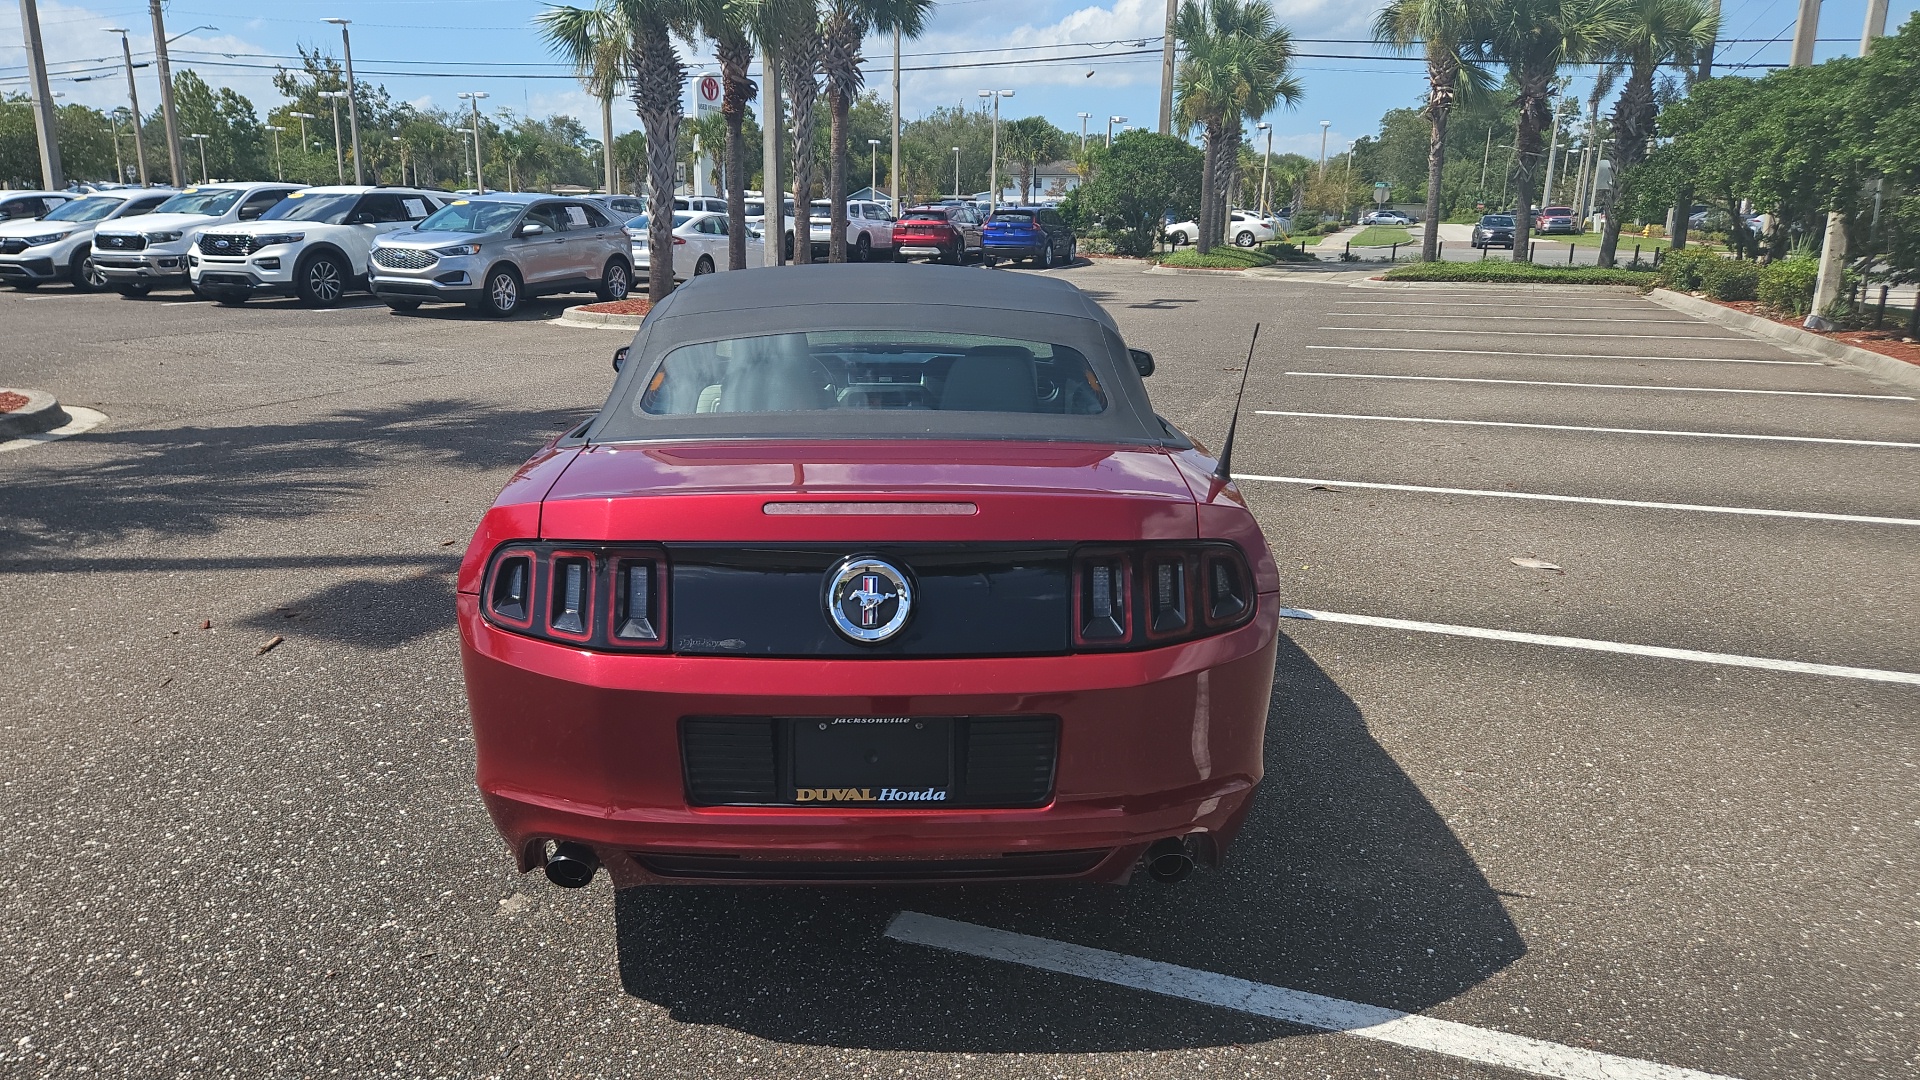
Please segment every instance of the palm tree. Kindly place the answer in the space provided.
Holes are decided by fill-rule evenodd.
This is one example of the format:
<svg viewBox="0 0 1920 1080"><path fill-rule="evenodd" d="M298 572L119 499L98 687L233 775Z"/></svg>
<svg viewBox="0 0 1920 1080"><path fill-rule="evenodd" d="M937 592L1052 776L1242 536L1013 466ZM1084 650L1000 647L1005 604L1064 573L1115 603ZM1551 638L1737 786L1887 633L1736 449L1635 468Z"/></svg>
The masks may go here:
<svg viewBox="0 0 1920 1080"><path fill-rule="evenodd" d="M819 90L818 77L822 52L817 13L809 8L803 18L795 18L779 50L782 82L792 109L793 149L792 167L795 198L795 241L793 259L795 265L812 262L809 220L809 212L814 176L814 140L816 125L815 107ZM769 193L769 199L777 200L782 197L776 193Z"/></svg>
<svg viewBox="0 0 1920 1080"><path fill-rule="evenodd" d="M535 16L535 23L553 51L567 57L574 67L574 74L584 87L601 105L603 132L603 153L606 190L611 195L617 190L613 148L612 103L623 81L624 61L630 42L608 8L590 9L585 16L589 26L580 28L568 27L567 9L552 8ZM558 35L570 35L584 31L579 51L565 45Z"/></svg>
<svg viewBox="0 0 1920 1080"><path fill-rule="evenodd" d="M1615 208L1626 171L1646 158L1658 109L1653 83L1659 67L1673 63L1691 67L1696 53L1716 41L1719 22L1716 6L1709 0L1627 0L1620 13L1621 21L1608 44L1615 61L1625 66L1627 79L1612 111L1612 140L1608 156L1615 179L1602 202L1606 222L1598 257L1599 266L1611 266L1614 260L1622 224ZM1683 214L1690 212L1690 204L1678 211Z"/></svg>
<svg viewBox="0 0 1920 1080"><path fill-rule="evenodd" d="M829 179L827 190L832 225L829 258L833 262L846 262L848 160L847 155L848 121L851 107L863 85L861 44L869 31L890 32L898 29L905 38L919 37L934 0L826 0L820 14L821 58L830 111Z"/></svg>
<svg viewBox="0 0 1920 1080"><path fill-rule="evenodd" d="M1469 51L1470 59L1504 61L1518 90L1514 172L1516 183L1514 261L1527 261L1539 168L1544 155L1543 134L1551 120L1548 102L1561 64L1582 62L1602 52L1604 45L1618 34L1620 0L1497 0L1488 12L1485 38Z"/></svg>
<svg viewBox="0 0 1920 1080"><path fill-rule="evenodd" d="M1186 0L1175 17L1174 34L1185 53L1175 78L1178 110L1182 123L1201 127L1205 137L1198 247L1204 255L1221 236L1227 219L1226 203L1243 135L1243 120L1264 115L1281 102L1293 105L1303 93L1301 83L1288 72L1293 54L1291 32L1278 24L1268 0Z"/></svg>
<svg viewBox="0 0 1920 1080"><path fill-rule="evenodd" d="M1424 262L1437 260L1446 131L1455 100L1462 90L1477 90L1489 80L1484 67L1464 60L1462 51L1475 45L1484 37L1484 5L1470 0L1393 0L1375 16L1374 38L1404 54L1417 44L1424 50L1429 88L1427 114L1431 127L1427 195L1421 257Z"/></svg>
<svg viewBox="0 0 1920 1080"><path fill-rule="evenodd" d="M696 26L696 12L689 0L598 0L594 8L554 7L538 16L540 31L557 52L579 68L611 48L610 41L624 42L624 56L618 67L645 130L649 197L650 299L660 301L673 289L672 232L675 151L687 73L674 39L690 37Z"/></svg>
<svg viewBox="0 0 1920 1080"><path fill-rule="evenodd" d="M728 249L729 269L737 270L746 268L745 192L747 185L743 128L746 111L759 86L747 74L755 50L750 28L759 0L699 0L698 20L702 34L714 41L723 86L721 113L725 120L723 167L728 213Z"/></svg>

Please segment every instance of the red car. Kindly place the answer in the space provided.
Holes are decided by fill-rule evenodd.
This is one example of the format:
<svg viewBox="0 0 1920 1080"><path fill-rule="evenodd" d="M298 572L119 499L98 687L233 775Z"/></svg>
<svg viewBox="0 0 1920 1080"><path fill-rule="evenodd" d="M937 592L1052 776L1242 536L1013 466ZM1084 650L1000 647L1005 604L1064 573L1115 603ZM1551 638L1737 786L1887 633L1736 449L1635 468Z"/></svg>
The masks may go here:
<svg viewBox="0 0 1920 1080"><path fill-rule="evenodd" d="M960 206L940 205L915 207L904 212L894 226L895 261L905 262L916 256L926 256L930 259L957 265L964 263L969 257L982 255L982 226L971 210Z"/></svg>
<svg viewBox="0 0 1920 1080"><path fill-rule="evenodd" d="M599 413L527 461L481 521L458 574L458 611L481 794L522 873L543 866L556 885L584 886L603 865L616 886L679 882L1126 881L1140 865L1161 879L1217 862L1247 815L1258 782L1276 652L1277 569L1255 520L1211 457L1152 411L1143 382L1153 358L1125 347L1109 314L1069 283L948 268L829 265L707 276L677 290L646 318Z"/></svg>

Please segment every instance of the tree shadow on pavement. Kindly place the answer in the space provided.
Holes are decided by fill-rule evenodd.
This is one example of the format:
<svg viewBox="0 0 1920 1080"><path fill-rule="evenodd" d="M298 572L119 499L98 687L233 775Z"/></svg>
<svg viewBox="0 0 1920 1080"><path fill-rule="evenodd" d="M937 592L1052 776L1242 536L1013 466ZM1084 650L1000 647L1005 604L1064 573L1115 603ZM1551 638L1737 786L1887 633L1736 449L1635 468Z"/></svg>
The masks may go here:
<svg viewBox="0 0 1920 1080"><path fill-rule="evenodd" d="M1300 1028L1234 1012L885 939L884 926L901 909L921 912L1412 1012L1456 996L1513 962L1526 951L1497 894L1427 799L1370 735L1357 705L1303 651L1282 636L1269 730L1266 785L1225 867L1171 886L1143 882L1129 887L1005 886L832 890L707 886L629 889L615 895L620 977L627 992L667 1008L678 1021L725 1026L772 1041L859 1048L946 1052L1095 1052L1185 1048L1265 1040L1297 1032Z"/></svg>
<svg viewBox="0 0 1920 1080"><path fill-rule="evenodd" d="M412 575L395 578L361 577L331 585L283 607L249 617L241 625L287 636L313 638L375 650L390 649L453 625L455 620L454 571L458 565L443 559L441 568L424 568Z"/></svg>
<svg viewBox="0 0 1920 1080"><path fill-rule="evenodd" d="M439 399L343 410L299 422L95 431L60 465L34 464L10 474L0 524L0 569L17 572L35 569L20 556L34 551L69 555L77 547L148 533L182 541L219 532L230 524L297 519L330 511L373 488L370 472L395 463L430 463L478 469L507 469L523 461L545 440L588 414L583 410L516 410L464 399Z"/></svg>

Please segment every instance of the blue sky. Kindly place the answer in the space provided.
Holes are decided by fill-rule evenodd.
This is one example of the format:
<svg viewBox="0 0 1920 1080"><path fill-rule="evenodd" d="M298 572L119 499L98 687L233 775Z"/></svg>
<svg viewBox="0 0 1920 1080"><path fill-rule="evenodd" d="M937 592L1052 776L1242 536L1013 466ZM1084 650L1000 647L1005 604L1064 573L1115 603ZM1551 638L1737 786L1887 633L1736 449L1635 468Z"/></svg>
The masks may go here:
<svg viewBox="0 0 1920 1080"><path fill-rule="evenodd" d="M526 0L335 0L284 6L226 0L169 0L167 20L171 36L203 24L172 45L174 67L192 67L212 85L234 87L264 111L279 101L268 67L303 43L339 50L339 30L321 21L327 15L352 18L356 69L364 80L384 83L397 99L450 107L461 90L486 90L492 106L535 113L572 112L597 131L597 109L549 56L528 26L544 5ZM1150 127L1158 114L1158 41L1165 0L1112 0L1102 5L1050 0L951 0L937 6L925 36L903 46L903 112L909 119L940 105L975 100L979 88L1014 89L1017 97L1002 104L1008 117L1039 113L1070 132L1080 130L1079 112L1090 113L1096 135L1113 114ZM1353 138L1372 133L1385 109L1419 103L1424 85L1420 63L1388 58L1364 39L1378 1L1273 0L1281 19L1296 34L1306 97L1294 108L1276 112L1274 149L1318 154L1321 120L1331 121L1328 150L1336 154ZM137 61L151 51L150 23L143 0L40 1L41 22L50 68L77 70L118 58L118 39L100 27L129 27ZM1720 61L1729 64L1784 64L1797 8L1796 0L1725 0ZM1820 59L1856 53L1867 0L1828 0L1822 12ZM25 55L16 3L0 3L0 93L24 90ZM52 85L68 100L106 107L125 103L122 77L79 82L57 77ZM869 47L869 84L886 89L890 43L874 40ZM1892 0L1889 29L1911 17L1920 0ZM151 68L138 72L143 107L158 101ZM629 108L615 113L619 131L638 126ZM694 69L712 63L709 49L694 47ZM1573 90L1584 95L1591 69L1582 69Z"/></svg>

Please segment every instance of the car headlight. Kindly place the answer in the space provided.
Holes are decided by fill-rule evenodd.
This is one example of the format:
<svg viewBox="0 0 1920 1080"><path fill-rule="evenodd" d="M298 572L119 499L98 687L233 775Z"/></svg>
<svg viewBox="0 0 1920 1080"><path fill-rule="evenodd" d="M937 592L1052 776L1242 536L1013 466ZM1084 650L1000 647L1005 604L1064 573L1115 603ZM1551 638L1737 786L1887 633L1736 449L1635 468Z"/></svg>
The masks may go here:
<svg viewBox="0 0 1920 1080"><path fill-rule="evenodd" d="M304 233L286 233L284 234L262 235L255 237L255 249L271 246L298 244L304 241Z"/></svg>
<svg viewBox="0 0 1920 1080"><path fill-rule="evenodd" d="M159 244L177 241L184 235L181 231L163 231L146 234L146 239L149 244Z"/></svg>
<svg viewBox="0 0 1920 1080"><path fill-rule="evenodd" d="M481 245L477 243L469 243L434 249L434 254L444 256L459 256L476 255L481 252Z"/></svg>
<svg viewBox="0 0 1920 1080"><path fill-rule="evenodd" d="M71 234L71 230L28 237L24 238L25 245L29 247L51 244L66 237Z"/></svg>

